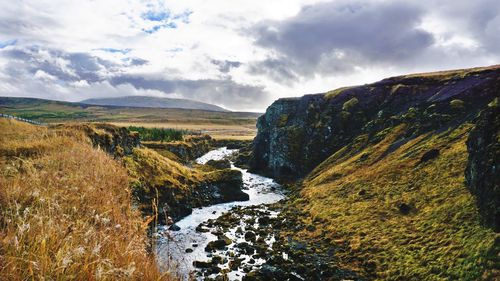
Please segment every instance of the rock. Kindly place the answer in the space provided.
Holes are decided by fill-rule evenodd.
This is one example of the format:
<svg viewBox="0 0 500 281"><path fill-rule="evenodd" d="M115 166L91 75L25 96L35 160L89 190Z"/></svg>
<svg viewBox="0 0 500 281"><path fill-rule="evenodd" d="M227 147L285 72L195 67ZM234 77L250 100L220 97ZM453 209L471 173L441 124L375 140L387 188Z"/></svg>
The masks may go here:
<svg viewBox="0 0 500 281"><path fill-rule="evenodd" d="M246 241L250 241L255 242L256 238L256 234L252 231L248 231L244 234L246 235L244 236Z"/></svg>
<svg viewBox="0 0 500 281"><path fill-rule="evenodd" d="M208 268L212 267L212 266L211 262L197 261L193 261L193 266L197 268Z"/></svg>
<svg viewBox="0 0 500 281"><path fill-rule="evenodd" d="M284 280L286 276L285 277L285 273L282 270L270 265L264 264L260 270L260 271L262 274L266 279L267 280Z"/></svg>
<svg viewBox="0 0 500 281"><path fill-rule="evenodd" d="M408 215L412 209L411 206L405 203L400 203L398 206L398 208L400 212L401 213L405 215Z"/></svg>
<svg viewBox="0 0 500 281"><path fill-rule="evenodd" d="M242 281L257 281L261 280L259 276L258 277L258 272L256 271L252 271L248 273L244 276L243 275Z"/></svg>
<svg viewBox="0 0 500 281"><path fill-rule="evenodd" d="M236 247L240 249L241 249L242 252L247 255L252 255L255 251L255 249L251 245L246 242L243 242L236 244Z"/></svg>
<svg viewBox="0 0 500 281"><path fill-rule="evenodd" d="M441 152L437 149L431 149L423 154L420 160L420 163L423 163L429 161L438 157L440 153Z"/></svg>
<svg viewBox="0 0 500 281"><path fill-rule="evenodd" d="M229 169L231 168L231 164L229 160L225 159L221 160L210 160L205 164L217 169Z"/></svg>
<svg viewBox="0 0 500 281"><path fill-rule="evenodd" d="M201 233L209 232L210 230L202 225L203 224L201 224L197 226L195 230L197 231L195 232L203 232Z"/></svg>
<svg viewBox="0 0 500 281"><path fill-rule="evenodd" d="M242 178L242 174L239 170L224 169L211 172L212 180L208 180L204 188L206 190L213 190L212 194L218 194L219 196L216 202L220 203L236 201L245 201L249 200L249 195L242 191L243 183Z"/></svg>
<svg viewBox="0 0 500 281"><path fill-rule="evenodd" d="M500 109L499 105L492 102L489 107L480 114L476 123L475 127L471 132L467 141L467 147L469 154L468 163L465 172L466 182L469 189L476 199L477 205L482 217L483 222L487 225L491 226L496 232L500 232Z"/></svg>
<svg viewBox="0 0 500 281"><path fill-rule="evenodd" d="M306 228L306 230L310 232L314 232L316 229L317 228L313 225L308 225Z"/></svg>
<svg viewBox="0 0 500 281"><path fill-rule="evenodd" d="M229 245L232 244L232 240L225 235L219 235L218 238L219 240L223 240L225 243L225 245Z"/></svg>
<svg viewBox="0 0 500 281"><path fill-rule="evenodd" d="M166 142L162 143L154 142L143 142L143 145L149 148L159 150L165 150L170 152L177 156L180 161L184 163L188 163L193 160L199 157L213 149L214 140L209 136L205 135L198 136L192 137L186 141Z"/></svg>
<svg viewBox="0 0 500 281"><path fill-rule="evenodd" d="M231 244L231 241L229 240L220 239L213 241L209 242L205 248L205 251L210 252L212 252L216 250L223 250L227 245Z"/></svg>
<svg viewBox="0 0 500 281"><path fill-rule="evenodd" d="M258 221L260 225L265 225L269 224L270 220L270 217L268 216L262 216L264 217L260 217L258 220Z"/></svg>
<svg viewBox="0 0 500 281"><path fill-rule="evenodd" d="M102 123L74 125L74 127L78 126L78 128L85 132L92 142L93 145L100 148L110 154L116 157L120 157L131 154L134 148L138 147L140 144L140 138L137 132L130 132L127 128L114 126L114 125Z"/></svg>
<svg viewBox="0 0 500 281"><path fill-rule="evenodd" d="M171 227L170 225L169 230L176 231L180 231L181 229L180 227L175 224L171 225Z"/></svg>
<svg viewBox="0 0 500 281"><path fill-rule="evenodd" d="M213 264L222 264L224 260L223 257L219 256L213 256L211 262Z"/></svg>
<svg viewBox="0 0 500 281"><path fill-rule="evenodd" d="M244 259L242 258L237 258L230 260L228 264L229 268L233 271L238 269L238 268L241 264Z"/></svg>

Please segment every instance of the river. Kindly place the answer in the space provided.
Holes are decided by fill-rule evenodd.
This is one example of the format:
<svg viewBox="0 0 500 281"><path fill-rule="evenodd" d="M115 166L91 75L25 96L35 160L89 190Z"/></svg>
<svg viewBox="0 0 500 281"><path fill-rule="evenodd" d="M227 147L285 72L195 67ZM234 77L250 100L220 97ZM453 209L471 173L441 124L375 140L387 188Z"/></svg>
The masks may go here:
<svg viewBox="0 0 500 281"><path fill-rule="evenodd" d="M192 214L175 223L180 227L180 231L171 231L165 226L159 227L156 250L158 261L161 267L165 268L169 268L171 272L177 271L181 275L182 279L189 279L189 276L194 277L194 272L196 269L193 264L194 261L210 261L214 254L204 251L210 241L218 240L218 237L210 232L197 232L196 229L200 224L205 223L210 220L215 220L225 213L230 212L238 207L245 207L275 203L286 197L282 192L280 185L271 179L258 175L250 173L247 170L238 168L231 164L233 169L241 171L244 185L244 192L249 193L249 200L241 202L233 202L220 204L194 209ZM196 160L197 164L204 164L210 160L219 160L225 158L238 151L223 147L209 152ZM235 243L224 248L226 254L233 249L236 242L243 240L236 233L234 227L223 234ZM228 272L229 280L240 280L244 273L239 269ZM277 214L272 211L267 211L266 207L262 206L262 210L271 216L275 216ZM263 263L263 260L251 261L256 266ZM250 260L252 257L243 255L243 259ZM272 237L265 242L272 245ZM224 263L221 261L221 267L224 268Z"/></svg>

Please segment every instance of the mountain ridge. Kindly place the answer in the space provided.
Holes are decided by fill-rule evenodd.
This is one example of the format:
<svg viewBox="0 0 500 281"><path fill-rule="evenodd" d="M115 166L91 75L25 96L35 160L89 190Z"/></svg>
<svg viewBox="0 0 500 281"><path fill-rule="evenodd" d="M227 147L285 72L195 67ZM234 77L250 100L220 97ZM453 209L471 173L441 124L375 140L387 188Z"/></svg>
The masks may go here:
<svg viewBox="0 0 500 281"><path fill-rule="evenodd" d="M138 107L153 108L169 108L192 109L208 110L213 111L229 112L231 110L228 110L219 106L194 100L173 98L169 98L149 96L124 96L122 97L114 97L96 98L86 99L79 102L85 104L107 106Z"/></svg>

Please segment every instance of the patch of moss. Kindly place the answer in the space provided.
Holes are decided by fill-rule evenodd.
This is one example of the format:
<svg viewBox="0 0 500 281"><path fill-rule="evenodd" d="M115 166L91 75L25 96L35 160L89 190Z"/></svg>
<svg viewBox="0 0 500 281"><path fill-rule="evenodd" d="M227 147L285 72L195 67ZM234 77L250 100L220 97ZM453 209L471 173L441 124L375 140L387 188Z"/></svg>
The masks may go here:
<svg viewBox="0 0 500 281"><path fill-rule="evenodd" d="M277 120L277 125L278 127L282 127L286 126L288 119L289 115L287 114L281 114L279 117L278 122Z"/></svg>
<svg viewBox="0 0 500 281"><path fill-rule="evenodd" d="M488 107L490 107L494 108L500 106L500 99L497 97L493 99L488 105Z"/></svg>
<svg viewBox="0 0 500 281"><path fill-rule="evenodd" d="M458 109L460 110L465 108L465 104L462 100L458 99L454 99L450 101L450 107L453 109Z"/></svg>
<svg viewBox="0 0 500 281"><path fill-rule="evenodd" d="M347 90L353 87L341 87L343 88L334 89L336 90L328 91L329 92L325 93L325 98L327 99L329 99L333 98L337 96L346 90Z"/></svg>
<svg viewBox="0 0 500 281"><path fill-rule="evenodd" d="M355 97L352 98L344 103L342 109L344 111L350 111L350 109L351 109L359 103L359 100Z"/></svg>

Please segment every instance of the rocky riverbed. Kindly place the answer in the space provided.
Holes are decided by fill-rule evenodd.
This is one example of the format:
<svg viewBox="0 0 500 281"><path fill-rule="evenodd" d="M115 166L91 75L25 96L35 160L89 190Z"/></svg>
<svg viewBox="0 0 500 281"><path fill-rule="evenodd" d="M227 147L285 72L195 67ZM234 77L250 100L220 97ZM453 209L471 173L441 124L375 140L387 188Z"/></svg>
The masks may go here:
<svg viewBox="0 0 500 281"><path fill-rule="evenodd" d="M192 214L177 222L175 227L161 226L158 233L157 254L160 265L172 271L177 271L182 279L213 280L324 280L360 279L353 273L337 267L333 249L328 242L305 242L291 239L290 233L303 230L316 231L312 226L303 224L300 219L304 214L288 208L287 199L281 186L271 179L247 172L231 165L242 172L245 192L249 194L249 201L232 202L194 209ZM204 164L212 160L220 160L230 157L236 150L220 148L197 159L197 164Z"/></svg>
<svg viewBox="0 0 500 281"><path fill-rule="evenodd" d="M235 207L251 206L274 203L279 201L285 198L284 194L279 185L271 179L254 174L249 173L245 170L232 166L233 169L241 170L243 176L244 190L249 196L249 201L232 202L194 209L192 214L175 223L179 230L175 231L171 230L166 226L160 227L159 232L159 238L157 247L158 259L161 266L172 268L176 268L182 275L187 277L195 271L207 275L207 270L199 268L205 263L213 262L213 252L204 250L207 246L214 245L213 241L220 241L221 234L214 231L205 226L208 222L216 220L223 214L227 212L232 213ZM197 164L204 164L210 160L220 160L228 157L237 151L225 148L223 148L211 151L205 155L197 159ZM241 278L242 273L233 272L235 279ZM210 269L217 271L215 267L222 271L222 267L216 266ZM233 242L229 243L230 238L227 237L226 244L233 244ZM232 236L228 232L227 236Z"/></svg>

